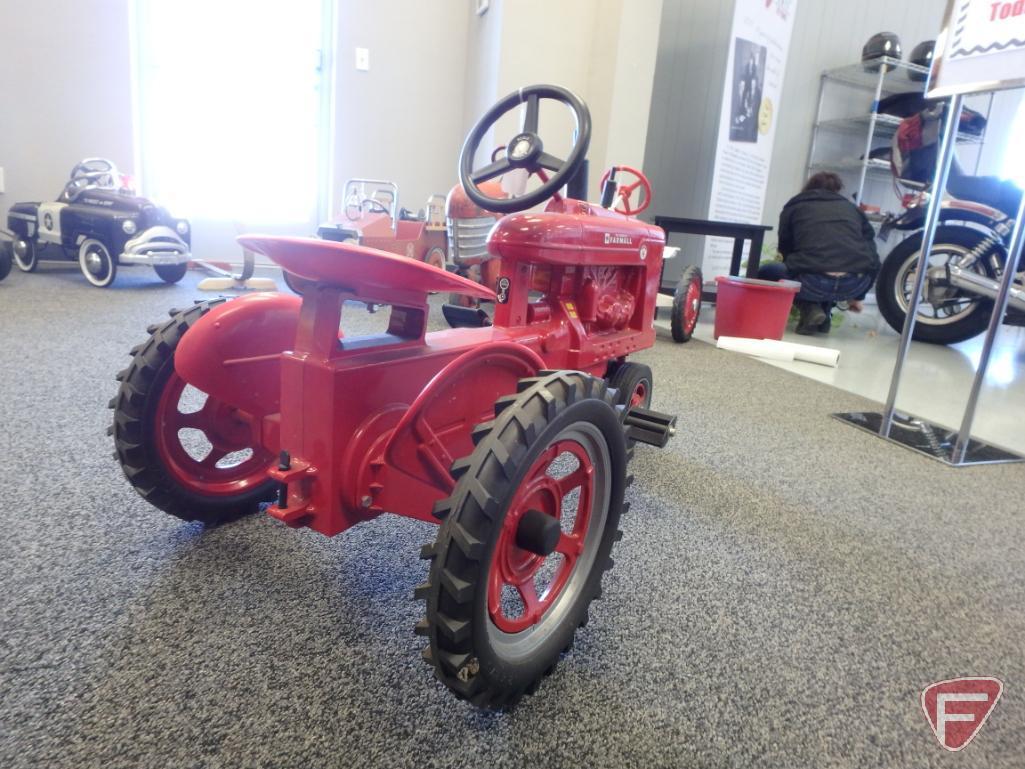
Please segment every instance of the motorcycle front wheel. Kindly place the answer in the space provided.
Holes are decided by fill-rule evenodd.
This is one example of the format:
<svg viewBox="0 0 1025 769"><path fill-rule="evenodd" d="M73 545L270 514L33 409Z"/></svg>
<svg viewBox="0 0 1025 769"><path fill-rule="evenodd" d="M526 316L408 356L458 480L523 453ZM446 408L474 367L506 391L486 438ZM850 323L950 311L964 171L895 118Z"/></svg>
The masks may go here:
<svg viewBox="0 0 1025 769"><path fill-rule="evenodd" d="M992 308L990 300L959 288L942 284L944 266L958 264L986 237L980 232L967 227L939 226L936 231L928 262L929 275L923 289L913 336L914 340L937 344L953 344L967 340L983 332L987 327ZM876 293L880 312L891 327L900 333L903 327L916 276L916 267L921 249L923 234L920 230L902 241L885 258L877 280ZM991 269L985 257L974 264L973 270L992 279ZM934 274L938 281L930 280Z"/></svg>

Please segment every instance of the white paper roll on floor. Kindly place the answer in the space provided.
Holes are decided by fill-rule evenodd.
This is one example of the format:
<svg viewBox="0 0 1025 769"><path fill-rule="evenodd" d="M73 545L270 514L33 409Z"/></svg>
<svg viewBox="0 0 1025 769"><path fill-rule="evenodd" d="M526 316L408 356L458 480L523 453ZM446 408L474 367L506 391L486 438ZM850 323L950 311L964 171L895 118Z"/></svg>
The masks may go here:
<svg viewBox="0 0 1025 769"><path fill-rule="evenodd" d="M731 351L735 351L768 359L784 361L799 360L832 367L837 367L839 358L839 350L775 340L760 340L722 336L717 341L717 347Z"/></svg>
<svg viewBox="0 0 1025 769"><path fill-rule="evenodd" d="M794 359L813 363L830 367L836 367L839 361L840 351L833 348L827 348L790 342L778 341L774 343L785 346L794 351Z"/></svg>
<svg viewBox="0 0 1025 769"><path fill-rule="evenodd" d="M723 336L718 338L716 346L720 349L732 351L778 361L794 361L794 351L786 347L773 344L771 340L760 340Z"/></svg>

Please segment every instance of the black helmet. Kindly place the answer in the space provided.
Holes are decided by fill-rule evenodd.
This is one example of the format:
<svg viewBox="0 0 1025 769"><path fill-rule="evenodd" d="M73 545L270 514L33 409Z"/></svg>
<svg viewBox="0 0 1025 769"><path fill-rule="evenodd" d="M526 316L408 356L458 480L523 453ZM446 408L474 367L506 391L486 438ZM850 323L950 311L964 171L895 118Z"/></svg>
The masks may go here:
<svg viewBox="0 0 1025 769"><path fill-rule="evenodd" d="M935 40L928 40L922 42L915 46L910 55L909 61L913 64L927 68L931 68L935 44ZM927 80L928 74L909 70L908 75L911 80L923 82Z"/></svg>
<svg viewBox="0 0 1025 769"><path fill-rule="evenodd" d="M873 61L884 56L895 59L900 59L903 54L899 37L893 32L881 32L872 36L863 47L862 54L862 61L866 70L870 72L879 72L879 65Z"/></svg>

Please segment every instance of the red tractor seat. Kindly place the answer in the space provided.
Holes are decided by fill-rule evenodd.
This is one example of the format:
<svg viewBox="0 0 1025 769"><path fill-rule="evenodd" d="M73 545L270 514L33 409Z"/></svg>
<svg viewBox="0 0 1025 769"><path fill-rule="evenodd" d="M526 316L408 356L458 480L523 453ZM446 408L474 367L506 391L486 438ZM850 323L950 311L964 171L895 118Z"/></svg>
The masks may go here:
<svg viewBox="0 0 1025 769"><path fill-rule="evenodd" d="M352 244L309 238L248 235L238 238L238 242L245 248L267 256L287 271L301 277L338 287L360 296L368 296L385 302L393 292L457 293L492 301L496 300L494 291L467 279L418 261L375 249Z"/></svg>

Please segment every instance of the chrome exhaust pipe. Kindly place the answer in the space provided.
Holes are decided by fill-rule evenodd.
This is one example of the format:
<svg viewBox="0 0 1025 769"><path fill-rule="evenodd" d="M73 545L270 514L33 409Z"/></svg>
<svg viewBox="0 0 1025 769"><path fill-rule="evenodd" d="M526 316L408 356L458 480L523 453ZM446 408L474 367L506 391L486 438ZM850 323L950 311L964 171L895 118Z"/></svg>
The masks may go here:
<svg viewBox="0 0 1025 769"><path fill-rule="evenodd" d="M965 270L953 264L949 268L950 284L969 292L981 295L991 299L996 299L999 289L999 281L969 270ZM1011 284L1008 307L1025 312L1025 291L1018 285Z"/></svg>

